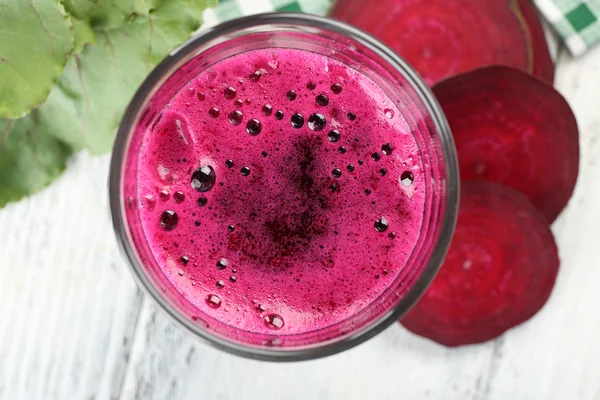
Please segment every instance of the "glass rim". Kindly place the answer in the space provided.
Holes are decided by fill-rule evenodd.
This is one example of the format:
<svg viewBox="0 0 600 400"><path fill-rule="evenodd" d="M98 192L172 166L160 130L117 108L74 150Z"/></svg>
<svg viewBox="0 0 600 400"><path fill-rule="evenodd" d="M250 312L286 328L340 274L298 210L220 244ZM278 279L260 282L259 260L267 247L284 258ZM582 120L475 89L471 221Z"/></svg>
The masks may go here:
<svg viewBox="0 0 600 400"><path fill-rule="evenodd" d="M391 49L369 34L359 29L334 19L303 13L265 13L238 18L202 30L176 48L153 69L137 90L126 109L117 132L110 163L108 188L110 209L113 226L121 251L126 257L138 287L142 288L172 319L192 333L214 347L232 354L248 358L269 361L297 361L315 359L335 354L351 348L373 337L401 318L418 300L432 281L440 267L449 247L457 216L459 199L459 185L458 164L452 136L446 119L432 92L409 64ZM440 142L446 174L445 199L440 200L445 212L430 258L408 293L393 308L376 320L345 337L308 348L294 349L284 349L276 347L257 348L230 341L197 326L166 300L144 271L127 228L125 212L125 202L122 195L123 177L123 166L131 136L131 129L135 126L145 103L158 81L175 66L204 44L228 33L273 24L282 24L315 27L343 35L369 48L405 77L424 104L433 122Z"/></svg>

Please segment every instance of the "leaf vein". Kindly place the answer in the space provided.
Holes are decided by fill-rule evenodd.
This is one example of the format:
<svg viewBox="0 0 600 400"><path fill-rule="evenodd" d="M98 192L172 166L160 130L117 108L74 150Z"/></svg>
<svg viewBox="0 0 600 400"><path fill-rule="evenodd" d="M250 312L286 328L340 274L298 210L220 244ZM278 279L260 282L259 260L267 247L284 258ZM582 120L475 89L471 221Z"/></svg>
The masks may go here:
<svg viewBox="0 0 600 400"><path fill-rule="evenodd" d="M7 136L14 122L14 120L8 120L7 124L0 134L0 148L3 146Z"/></svg>
<svg viewBox="0 0 600 400"><path fill-rule="evenodd" d="M1 54L0 55L0 63L5 63L15 71L25 82L29 83L29 80L24 77L16 66L9 60Z"/></svg>
<svg viewBox="0 0 600 400"><path fill-rule="evenodd" d="M29 0L29 3L32 8L45 31L50 41L51 51L52 55L55 55L55 49L54 40L45 22L41 17L33 2L33 0Z"/></svg>
<svg viewBox="0 0 600 400"><path fill-rule="evenodd" d="M120 89L123 91L124 84L118 67L117 62L116 56L113 44L109 36L106 31L103 31L103 34L106 40L109 50L111 57L112 62Z"/></svg>

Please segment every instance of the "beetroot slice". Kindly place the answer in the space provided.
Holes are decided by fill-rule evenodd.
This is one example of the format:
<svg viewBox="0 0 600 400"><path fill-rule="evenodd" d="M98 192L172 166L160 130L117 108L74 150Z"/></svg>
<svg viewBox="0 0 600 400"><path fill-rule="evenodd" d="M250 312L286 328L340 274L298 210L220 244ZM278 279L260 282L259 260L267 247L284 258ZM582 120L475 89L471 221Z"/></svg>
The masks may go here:
<svg viewBox="0 0 600 400"><path fill-rule="evenodd" d="M554 221L572 195L578 174L579 155L578 130L575 118L567 102L555 89L541 81L522 72L506 67L488 67L451 78L436 85L433 90L446 115L452 131L458 154L461 180L480 179L497 182L516 189L528 196L534 205L538 207L550 222Z"/></svg>
<svg viewBox="0 0 600 400"><path fill-rule="evenodd" d="M445 78L477 68L492 65L507 65L538 76L551 83L553 79L554 68L539 19L528 0L338 0L329 12L331 16L356 26L376 36L408 61L430 86Z"/></svg>
<svg viewBox="0 0 600 400"><path fill-rule="evenodd" d="M536 11L532 5L530 0L518 0L518 6L514 4L515 10L515 15L522 20L522 25L528 27L529 42L529 47L532 51L532 58L530 62L531 68L526 69L525 71L551 84L554 82L554 64L548 49L548 45L544 34L542 25Z"/></svg>
<svg viewBox="0 0 600 400"><path fill-rule="evenodd" d="M514 190L495 183L480 181L468 181L461 187L461 201L455 233L442 268L424 295L400 322L413 333L426 337L446 346L456 346L483 342L494 338L511 328L531 318L546 302L553 288L559 265L557 249L547 221L525 196Z"/></svg>

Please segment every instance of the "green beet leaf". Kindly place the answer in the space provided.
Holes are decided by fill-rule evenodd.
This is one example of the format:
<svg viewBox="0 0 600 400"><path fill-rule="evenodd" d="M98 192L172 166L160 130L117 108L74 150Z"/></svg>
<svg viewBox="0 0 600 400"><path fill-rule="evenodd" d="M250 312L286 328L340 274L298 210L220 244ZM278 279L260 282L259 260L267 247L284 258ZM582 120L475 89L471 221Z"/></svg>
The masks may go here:
<svg viewBox="0 0 600 400"><path fill-rule="evenodd" d="M16 120L0 120L0 178L0 208L9 202L16 201L45 187L58 177L65 168L66 160L71 153L71 149L53 137L47 134L37 119L37 114L35 110L26 117Z"/></svg>
<svg viewBox="0 0 600 400"><path fill-rule="evenodd" d="M86 46L81 53L73 56L67 65L64 73L45 104L39 110L40 123L46 127L49 133L67 143L75 149L88 148L92 154L101 154L111 149L116 129L122 116L124 109L141 82L158 62L199 27L204 8L214 5L214 0L199 1L181 0L155 0L147 4L149 12L145 14L133 14L125 25L118 29L95 29L96 46Z"/></svg>
<svg viewBox="0 0 600 400"><path fill-rule="evenodd" d="M74 45L73 26L59 0L0 0L0 118L19 118L45 101L55 83L61 74Z"/></svg>
<svg viewBox="0 0 600 400"><path fill-rule="evenodd" d="M125 23L132 17L137 14L147 15L153 4L156 0L149 1L147 0L64 0L64 5L67 11L73 16L78 19L86 22L95 28L103 29L107 29L121 26Z"/></svg>
<svg viewBox="0 0 600 400"><path fill-rule="evenodd" d="M95 44L95 35L91 27L87 22L72 18L72 21L74 29L74 34L75 42L73 52L73 54L79 54L83 49L85 45L90 44Z"/></svg>

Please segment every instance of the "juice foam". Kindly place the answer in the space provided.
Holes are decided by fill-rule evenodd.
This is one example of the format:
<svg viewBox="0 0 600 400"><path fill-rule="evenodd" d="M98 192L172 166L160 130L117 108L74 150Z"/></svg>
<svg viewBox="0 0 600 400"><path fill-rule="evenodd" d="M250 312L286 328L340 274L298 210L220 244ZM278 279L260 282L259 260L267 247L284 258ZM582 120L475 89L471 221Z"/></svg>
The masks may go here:
<svg viewBox="0 0 600 400"><path fill-rule="evenodd" d="M416 244L423 221L425 198L421 161L416 142L401 111L412 104L395 105L373 81L333 58L302 50L270 49L246 52L218 62L191 80L172 98L145 133L138 161L137 186L143 230L154 258L177 292L205 315L248 332L290 334L308 332L344 321L369 305L388 288L403 269Z"/></svg>

